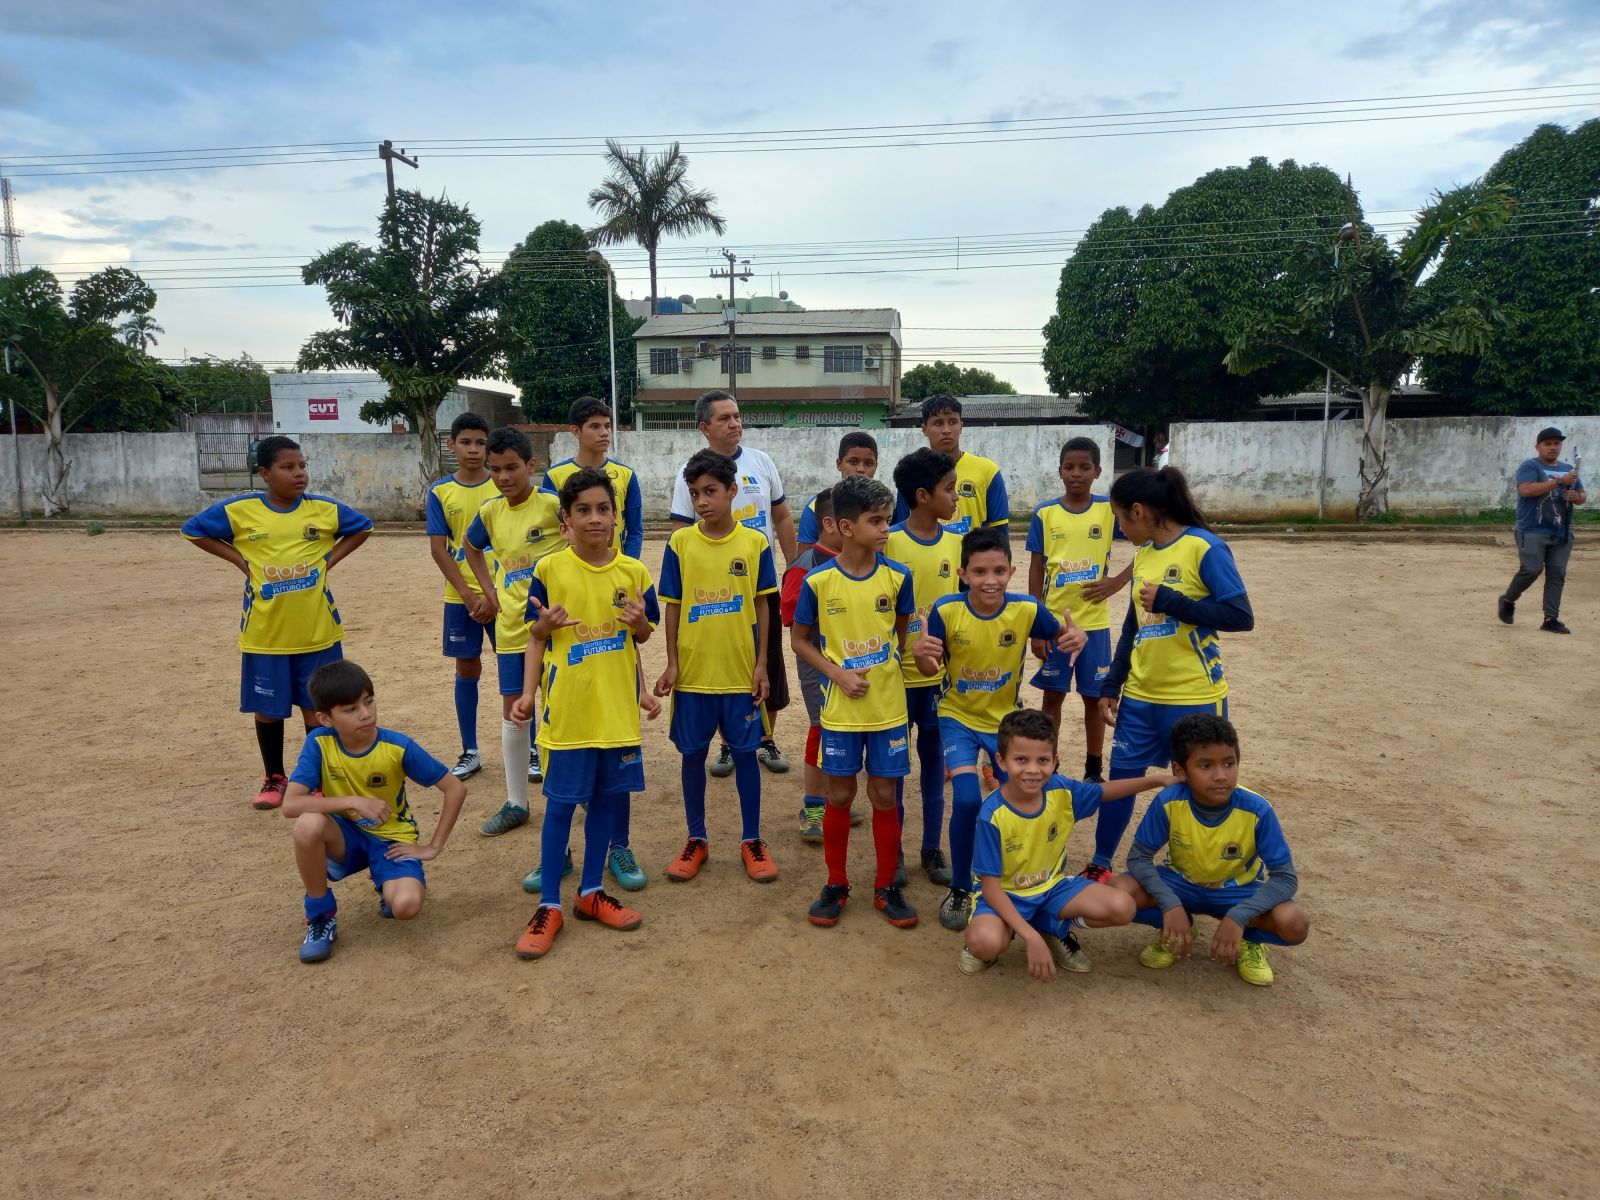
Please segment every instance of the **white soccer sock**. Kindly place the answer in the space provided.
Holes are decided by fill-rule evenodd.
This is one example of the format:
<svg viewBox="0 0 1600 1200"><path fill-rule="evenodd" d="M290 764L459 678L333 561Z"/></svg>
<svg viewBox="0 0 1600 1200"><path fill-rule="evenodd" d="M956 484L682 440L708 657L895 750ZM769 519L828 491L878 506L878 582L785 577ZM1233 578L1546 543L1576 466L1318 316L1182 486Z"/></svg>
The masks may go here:
<svg viewBox="0 0 1600 1200"><path fill-rule="evenodd" d="M507 803L525 811L529 809L528 788L528 767L530 744L530 729L503 718L502 723L501 746L507 793Z"/></svg>

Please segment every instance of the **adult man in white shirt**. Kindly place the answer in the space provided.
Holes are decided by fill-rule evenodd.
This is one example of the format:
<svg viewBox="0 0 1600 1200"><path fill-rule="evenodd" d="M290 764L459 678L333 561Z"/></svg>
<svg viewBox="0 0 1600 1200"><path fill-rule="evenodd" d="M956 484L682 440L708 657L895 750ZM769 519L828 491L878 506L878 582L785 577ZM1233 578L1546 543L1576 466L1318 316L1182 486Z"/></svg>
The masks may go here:
<svg viewBox="0 0 1600 1200"><path fill-rule="evenodd" d="M738 472L738 494L734 503L734 519L763 533L775 550L781 548L786 564L797 556L796 530L776 464L763 450L742 446L742 424L737 400L726 390L714 389L701 395L696 404L696 422L710 450L734 458ZM777 714L789 704L789 690L783 648L785 639L779 611L779 593L768 596L770 610L767 663L770 692L766 705L768 730L758 751L758 759L770 772L785 773L790 767L774 741ZM681 464L675 478L670 514L673 530L696 522ZM731 749L724 743L709 770L712 776L725 777L734 771Z"/></svg>

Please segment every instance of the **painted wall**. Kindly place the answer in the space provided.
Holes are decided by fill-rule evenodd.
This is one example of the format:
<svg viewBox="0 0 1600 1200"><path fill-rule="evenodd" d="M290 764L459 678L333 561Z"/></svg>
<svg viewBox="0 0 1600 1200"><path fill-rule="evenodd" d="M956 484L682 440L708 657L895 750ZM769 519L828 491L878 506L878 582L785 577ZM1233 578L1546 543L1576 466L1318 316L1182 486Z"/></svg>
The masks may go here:
<svg viewBox="0 0 1600 1200"><path fill-rule="evenodd" d="M1103 462L1111 462L1112 430L1108 425L1049 426L969 428L963 435L963 448L998 461L1006 477L1012 512L1016 515L1060 494L1058 468L1061 444L1073 436L1092 437L1100 444ZM753 429L746 432L747 443L770 453L779 468L794 516L812 495L837 481L836 457L842 429ZM698 430L660 430L619 434L613 454L639 473L646 518L664 519L668 516L674 477L691 455L706 445ZM885 429L872 431L881 451L878 478L892 488L892 468L901 456L926 444L919 429ZM565 432L554 439L551 453L557 461L574 453L576 440ZM1102 478L1102 485L1110 486L1109 470Z"/></svg>
<svg viewBox="0 0 1600 1200"><path fill-rule="evenodd" d="M421 519L425 486L418 462L418 445L415 436L380 433L359 434L305 434L298 438L307 459L311 491L335 497L379 521L412 521Z"/></svg>
<svg viewBox="0 0 1600 1200"><path fill-rule="evenodd" d="M200 488L196 440L192 433L93 433L67 435L63 445L69 463L67 479L70 513L77 516L188 515L208 502ZM24 435L17 439L21 458L24 509L34 516L43 512L42 485L45 479L47 438L43 435ZM15 461L10 437L0 438L0 512L17 517Z"/></svg>
<svg viewBox="0 0 1600 1200"><path fill-rule="evenodd" d="M342 372L305 372L301 373L275 373L270 376L273 432L293 436L305 433L390 432L389 422L370 424L360 419L359 410L365 402L383 400L388 394L388 386L374 373Z"/></svg>

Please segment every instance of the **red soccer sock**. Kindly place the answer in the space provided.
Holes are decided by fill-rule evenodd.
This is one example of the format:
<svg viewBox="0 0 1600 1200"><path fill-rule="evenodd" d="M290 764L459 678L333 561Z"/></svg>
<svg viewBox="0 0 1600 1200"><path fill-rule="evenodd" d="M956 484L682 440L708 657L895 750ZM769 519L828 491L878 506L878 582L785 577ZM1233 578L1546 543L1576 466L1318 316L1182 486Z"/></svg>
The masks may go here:
<svg viewBox="0 0 1600 1200"><path fill-rule="evenodd" d="M872 831L876 854L875 890L891 886L898 868L902 829L899 813L895 808L881 809L874 808L872 815Z"/></svg>
<svg viewBox="0 0 1600 1200"><path fill-rule="evenodd" d="M834 885L848 885L848 846L850 827L850 808L829 802L825 807L823 823L823 841L824 857L828 870L828 883Z"/></svg>

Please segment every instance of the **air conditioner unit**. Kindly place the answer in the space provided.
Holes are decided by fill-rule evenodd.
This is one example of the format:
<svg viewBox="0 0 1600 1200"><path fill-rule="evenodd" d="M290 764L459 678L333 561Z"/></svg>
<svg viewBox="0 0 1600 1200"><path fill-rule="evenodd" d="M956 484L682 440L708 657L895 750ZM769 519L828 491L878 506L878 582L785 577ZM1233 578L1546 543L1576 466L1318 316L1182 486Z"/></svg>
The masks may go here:
<svg viewBox="0 0 1600 1200"><path fill-rule="evenodd" d="M680 371L683 373L691 373L695 359L691 356L687 356L680 359Z"/></svg>
<svg viewBox="0 0 1600 1200"><path fill-rule="evenodd" d="M876 370L880 365L881 360L877 357L871 356L865 356L863 359L863 370Z"/></svg>
<svg viewBox="0 0 1600 1200"><path fill-rule="evenodd" d="M711 353L713 348L711 341L699 341L697 353L703 355L707 355Z"/></svg>

